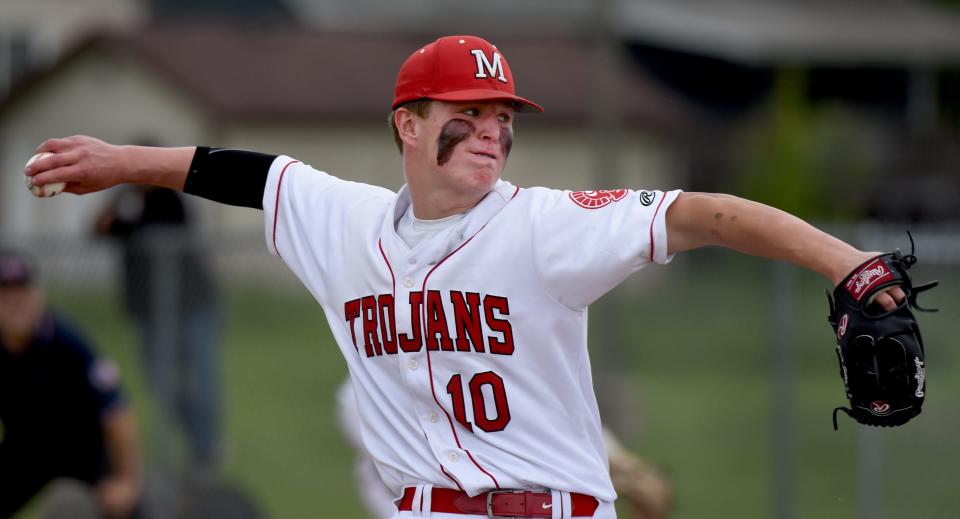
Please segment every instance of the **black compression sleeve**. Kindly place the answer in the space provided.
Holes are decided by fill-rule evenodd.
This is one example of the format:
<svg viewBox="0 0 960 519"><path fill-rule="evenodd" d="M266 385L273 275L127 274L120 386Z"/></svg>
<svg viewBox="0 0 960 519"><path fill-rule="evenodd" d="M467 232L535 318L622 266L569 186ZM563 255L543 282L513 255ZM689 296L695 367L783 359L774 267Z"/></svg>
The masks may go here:
<svg viewBox="0 0 960 519"><path fill-rule="evenodd" d="M183 189L185 193L198 196L226 204L262 209L262 200L270 168L277 156L248 151L197 146Z"/></svg>

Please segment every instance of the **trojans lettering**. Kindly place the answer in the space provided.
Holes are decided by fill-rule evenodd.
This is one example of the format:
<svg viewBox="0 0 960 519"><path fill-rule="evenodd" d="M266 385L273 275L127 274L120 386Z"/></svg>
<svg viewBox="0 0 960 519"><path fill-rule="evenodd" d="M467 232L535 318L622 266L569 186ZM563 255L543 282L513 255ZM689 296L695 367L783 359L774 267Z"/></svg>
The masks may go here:
<svg viewBox="0 0 960 519"><path fill-rule="evenodd" d="M411 333L397 333L394 296L390 294L370 295L348 301L344 305L344 315L350 329L354 346L359 353L361 344L367 357L396 354L400 351L411 353L420 351L425 344L428 351L446 351L488 353L502 355L513 355L514 343L511 324L506 318L510 312L507 298L490 294L483 296L474 292L450 291L446 300L449 304L446 308L441 291L427 290L425 299L423 292L409 292L409 301ZM484 332L484 323L488 332Z"/></svg>

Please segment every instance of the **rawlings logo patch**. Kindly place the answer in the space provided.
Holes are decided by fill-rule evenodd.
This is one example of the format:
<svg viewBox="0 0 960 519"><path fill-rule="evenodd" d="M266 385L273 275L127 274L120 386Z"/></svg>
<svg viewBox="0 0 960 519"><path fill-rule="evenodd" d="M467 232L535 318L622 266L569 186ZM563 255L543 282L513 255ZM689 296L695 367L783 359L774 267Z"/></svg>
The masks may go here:
<svg viewBox="0 0 960 519"><path fill-rule="evenodd" d="M915 392L915 396L919 398L923 398L924 396L925 371L924 367L924 363L917 357L915 357L915 361L916 371L914 377L917 382L917 388Z"/></svg>
<svg viewBox="0 0 960 519"><path fill-rule="evenodd" d="M860 301L870 290L873 286L893 279L893 275L881 258L877 258L863 266L861 269L849 277L845 285L846 289L856 301Z"/></svg>
<svg viewBox="0 0 960 519"><path fill-rule="evenodd" d="M649 206L653 203L656 198L656 193L654 192L644 190L639 193L639 197L642 205L645 206Z"/></svg>
<svg viewBox="0 0 960 519"><path fill-rule="evenodd" d="M597 209L621 200L627 195L627 189L618 189L614 190L605 190L583 191L571 192L569 195L570 199L580 206L587 209Z"/></svg>
<svg viewBox="0 0 960 519"><path fill-rule="evenodd" d="M843 314L840 319L838 324L837 331L837 338L842 339L846 332L849 321L849 314Z"/></svg>
<svg viewBox="0 0 960 519"><path fill-rule="evenodd" d="M870 406L870 410L874 415L882 416L888 414L891 410L891 406L887 403L879 400L871 402Z"/></svg>

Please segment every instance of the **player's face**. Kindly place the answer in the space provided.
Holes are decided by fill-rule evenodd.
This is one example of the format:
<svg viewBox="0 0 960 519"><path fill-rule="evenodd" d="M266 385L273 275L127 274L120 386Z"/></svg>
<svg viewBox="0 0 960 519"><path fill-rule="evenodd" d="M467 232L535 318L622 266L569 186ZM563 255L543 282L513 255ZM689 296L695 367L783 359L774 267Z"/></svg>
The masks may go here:
<svg viewBox="0 0 960 519"><path fill-rule="evenodd" d="M514 111L512 105L501 102L434 102L424 123L425 159L429 162L438 182L447 183L451 188L464 192L487 193L501 176L512 145L512 126Z"/></svg>
<svg viewBox="0 0 960 519"><path fill-rule="evenodd" d="M35 330L43 313L44 305L43 296L39 289L29 286L6 286L0 288L0 332L7 336L20 337L31 336Z"/></svg>

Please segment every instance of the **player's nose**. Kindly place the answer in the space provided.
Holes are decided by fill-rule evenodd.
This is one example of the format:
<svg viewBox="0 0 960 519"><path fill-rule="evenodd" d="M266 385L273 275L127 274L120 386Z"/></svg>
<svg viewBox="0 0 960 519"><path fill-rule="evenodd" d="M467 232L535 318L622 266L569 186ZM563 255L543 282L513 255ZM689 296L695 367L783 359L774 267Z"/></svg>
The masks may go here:
<svg viewBox="0 0 960 519"><path fill-rule="evenodd" d="M480 118L477 122L477 134L480 139L487 140L498 141L500 137L500 133L502 129L498 119L495 115L490 115Z"/></svg>

